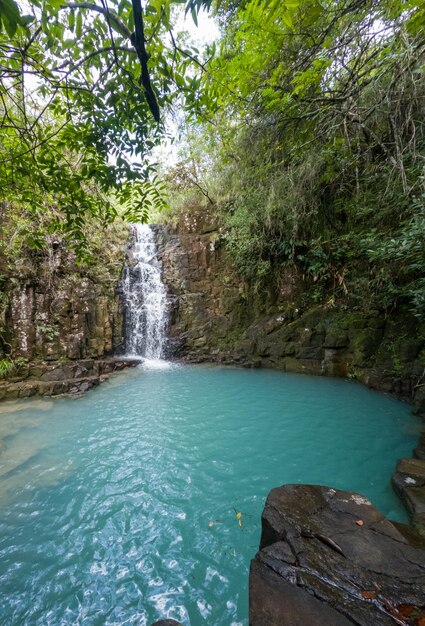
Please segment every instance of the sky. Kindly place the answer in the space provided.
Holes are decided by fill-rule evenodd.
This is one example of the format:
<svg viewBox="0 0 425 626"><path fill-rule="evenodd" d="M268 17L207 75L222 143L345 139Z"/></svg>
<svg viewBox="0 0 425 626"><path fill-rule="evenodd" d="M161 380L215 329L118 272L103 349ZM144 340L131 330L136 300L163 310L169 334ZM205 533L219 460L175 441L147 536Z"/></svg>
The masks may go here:
<svg viewBox="0 0 425 626"><path fill-rule="evenodd" d="M205 46L212 43L220 34L218 26L212 17L205 10L201 10L198 15L198 26L196 26L190 14L184 15L183 7L174 29L175 34L180 31L187 31L189 34L195 46L201 50ZM153 153L153 160L168 164L167 166L175 164L178 158L177 152L179 147L177 135L178 131L177 120L169 116L165 120L168 133L176 140L167 139L163 141L162 145L155 149Z"/></svg>
<svg viewBox="0 0 425 626"><path fill-rule="evenodd" d="M190 14L185 16L183 12L181 18L178 19L176 26L176 30L187 30L195 42L199 45L204 45L212 43L213 40L218 38L219 34L219 29L216 22L214 20L203 8L198 15L198 28L194 23Z"/></svg>

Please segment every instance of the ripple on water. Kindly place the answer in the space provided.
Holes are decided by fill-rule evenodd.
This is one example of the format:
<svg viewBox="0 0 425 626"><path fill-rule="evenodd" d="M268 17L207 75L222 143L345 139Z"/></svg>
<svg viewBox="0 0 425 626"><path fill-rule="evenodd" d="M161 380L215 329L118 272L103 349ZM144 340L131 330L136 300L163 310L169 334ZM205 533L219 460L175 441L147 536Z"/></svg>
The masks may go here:
<svg viewBox="0 0 425 626"><path fill-rule="evenodd" d="M157 619L171 617L187 625L241 626L247 624L247 586L249 561L258 547L261 512L268 490L286 482L316 482L363 492L388 514L399 517L403 514L388 482L397 457L409 454L415 442L416 422L405 405L350 382L268 372L206 367L170 367L144 362L141 367L116 376L100 388L77 400L11 402L0 407L0 437L5 443L0 452L0 577L2 626L37 626L117 624L148 625Z"/></svg>

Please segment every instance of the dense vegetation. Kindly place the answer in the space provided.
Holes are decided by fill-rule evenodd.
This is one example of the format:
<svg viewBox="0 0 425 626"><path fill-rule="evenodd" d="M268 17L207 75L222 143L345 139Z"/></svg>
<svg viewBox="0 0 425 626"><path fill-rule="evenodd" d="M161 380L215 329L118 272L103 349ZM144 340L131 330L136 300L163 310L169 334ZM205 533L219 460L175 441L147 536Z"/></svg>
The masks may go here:
<svg viewBox="0 0 425 626"><path fill-rule="evenodd" d="M163 205L163 186L155 171L151 151L166 135L164 119L174 102L185 112L186 137L179 162L166 171L174 209L204 206L220 223L225 243L239 271L257 287L279 281L282 267L294 265L311 281L310 300L387 310L404 301L420 316L425 306L424 52L425 10L419 0L218 0L212 6L222 31L221 40L201 53L173 29L178 1L167 0L100 2L33 0L27 14L12 0L0 3L0 191L3 253L14 258L23 244L43 247L50 237L67 236L80 255L84 253L88 230L99 230L119 213L130 219L142 219ZM210 0L189 0L183 5L196 21L197 10L210 5Z"/></svg>
<svg viewBox="0 0 425 626"><path fill-rule="evenodd" d="M425 127L425 85L424 81L425 11L421 2L342 0L331 2L311 0L290 0L282 2L252 0L222 4L217 10L223 34L218 55L203 71L203 93L194 119L203 121L202 131L192 123L180 162L170 174L171 185L181 193L180 206L191 206L204 199L205 208L219 215L227 247L240 271L259 286L279 278L283 266L294 264L314 283L308 294L313 301L388 310L404 300L421 316L425 303Z"/></svg>
<svg viewBox="0 0 425 626"><path fill-rule="evenodd" d="M24 242L43 248L46 234L65 234L80 254L85 253L87 224L97 220L100 225L111 222L119 211L130 219L145 219L150 208L163 205L160 181L155 176L151 150L165 134L161 112L166 110L177 94L193 98L197 79L186 70L192 62L190 51L180 47L178 35L173 34L172 0L153 0L142 7L140 0L121 0L117 2L79 2L55 0L32 0L21 7L13 0L1 0L0 10L0 196L2 227L2 246L8 254L12 238L17 248ZM195 20L200 1L188 0L185 11L192 11Z"/></svg>

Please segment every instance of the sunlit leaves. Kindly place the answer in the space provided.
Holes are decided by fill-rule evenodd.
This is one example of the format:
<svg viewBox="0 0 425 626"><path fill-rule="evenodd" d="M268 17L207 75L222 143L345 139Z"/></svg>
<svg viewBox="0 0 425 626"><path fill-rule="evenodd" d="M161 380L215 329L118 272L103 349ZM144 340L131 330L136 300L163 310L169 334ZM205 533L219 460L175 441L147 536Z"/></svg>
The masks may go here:
<svg viewBox="0 0 425 626"><path fill-rule="evenodd" d="M0 0L0 32L4 26L4 28L9 36L9 37L13 37L19 25L24 23L21 17L20 13L19 8L15 0Z"/></svg>
<svg viewBox="0 0 425 626"><path fill-rule="evenodd" d="M312 278L315 287L309 297L318 303L329 287L335 291L323 301L335 303L340 298L352 297L355 306L393 307L399 300L409 302L416 315L424 315L424 272L425 268L423 207L424 97L425 11L420 0L361 2L346 0L247 0L243 2L221 2L220 19L224 34L218 52L205 73L197 111L215 123L210 127L221 147L213 169L216 180L213 190L225 227L226 247L241 272L254 283L266 281L285 264L295 264L305 277Z"/></svg>
<svg viewBox="0 0 425 626"><path fill-rule="evenodd" d="M2 140L0 144L0 174L1 200L12 200L34 214L45 212L50 203L57 203L65 218L59 228L66 228L80 248L84 242L84 225L91 215L104 215L106 221L113 218L115 210L108 198L112 196L126 214L134 218L146 219L149 208L157 211L166 204L161 184L153 177L150 153L163 136L164 128L153 121L141 80L141 65L131 37L134 26L132 0L121 0L102 3L55 0L33 1L33 16L21 18L16 0L0 0L0 27L2 76L0 85L2 124ZM152 0L144 5L145 45L150 56L149 67L154 92L161 106L166 106L180 93L193 100L200 83L194 49L181 49L171 43L168 31L172 26L171 5L181 3L170 0ZM187 6L189 11L195 11L208 2L198 1ZM33 242L42 240L33 233Z"/></svg>

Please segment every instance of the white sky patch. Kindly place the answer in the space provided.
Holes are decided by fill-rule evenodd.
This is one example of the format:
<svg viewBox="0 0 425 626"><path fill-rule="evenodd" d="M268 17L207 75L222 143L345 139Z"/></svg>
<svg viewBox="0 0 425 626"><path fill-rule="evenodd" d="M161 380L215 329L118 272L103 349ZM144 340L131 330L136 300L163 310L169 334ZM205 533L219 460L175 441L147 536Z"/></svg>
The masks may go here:
<svg viewBox="0 0 425 626"><path fill-rule="evenodd" d="M217 24L212 16L206 11L202 9L198 15L198 26L196 26L190 13L185 16L183 11L176 23L176 32L186 30L190 35L195 44L201 47L210 44L219 37L220 32Z"/></svg>
<svg viewBox="0 0 425 626"><path fill-rule="evenodd" d="M199 49L201 58L203 49L219 38L220 32L218 25L210 13L204 10L200 11L197 16L198 22L198 26L196 26L190 13L185 15L184 10L180 10L180 14L176 21L173 31L175 35L180 32L188 32L191 42ZM169 167L177 163L178 157L178 132L179 118L183 118L178 108L172 114L167 116L165 120L165 125L170 138L165 139L160 146L154 149L153 154L153 161L165 164Z"/></svg>

